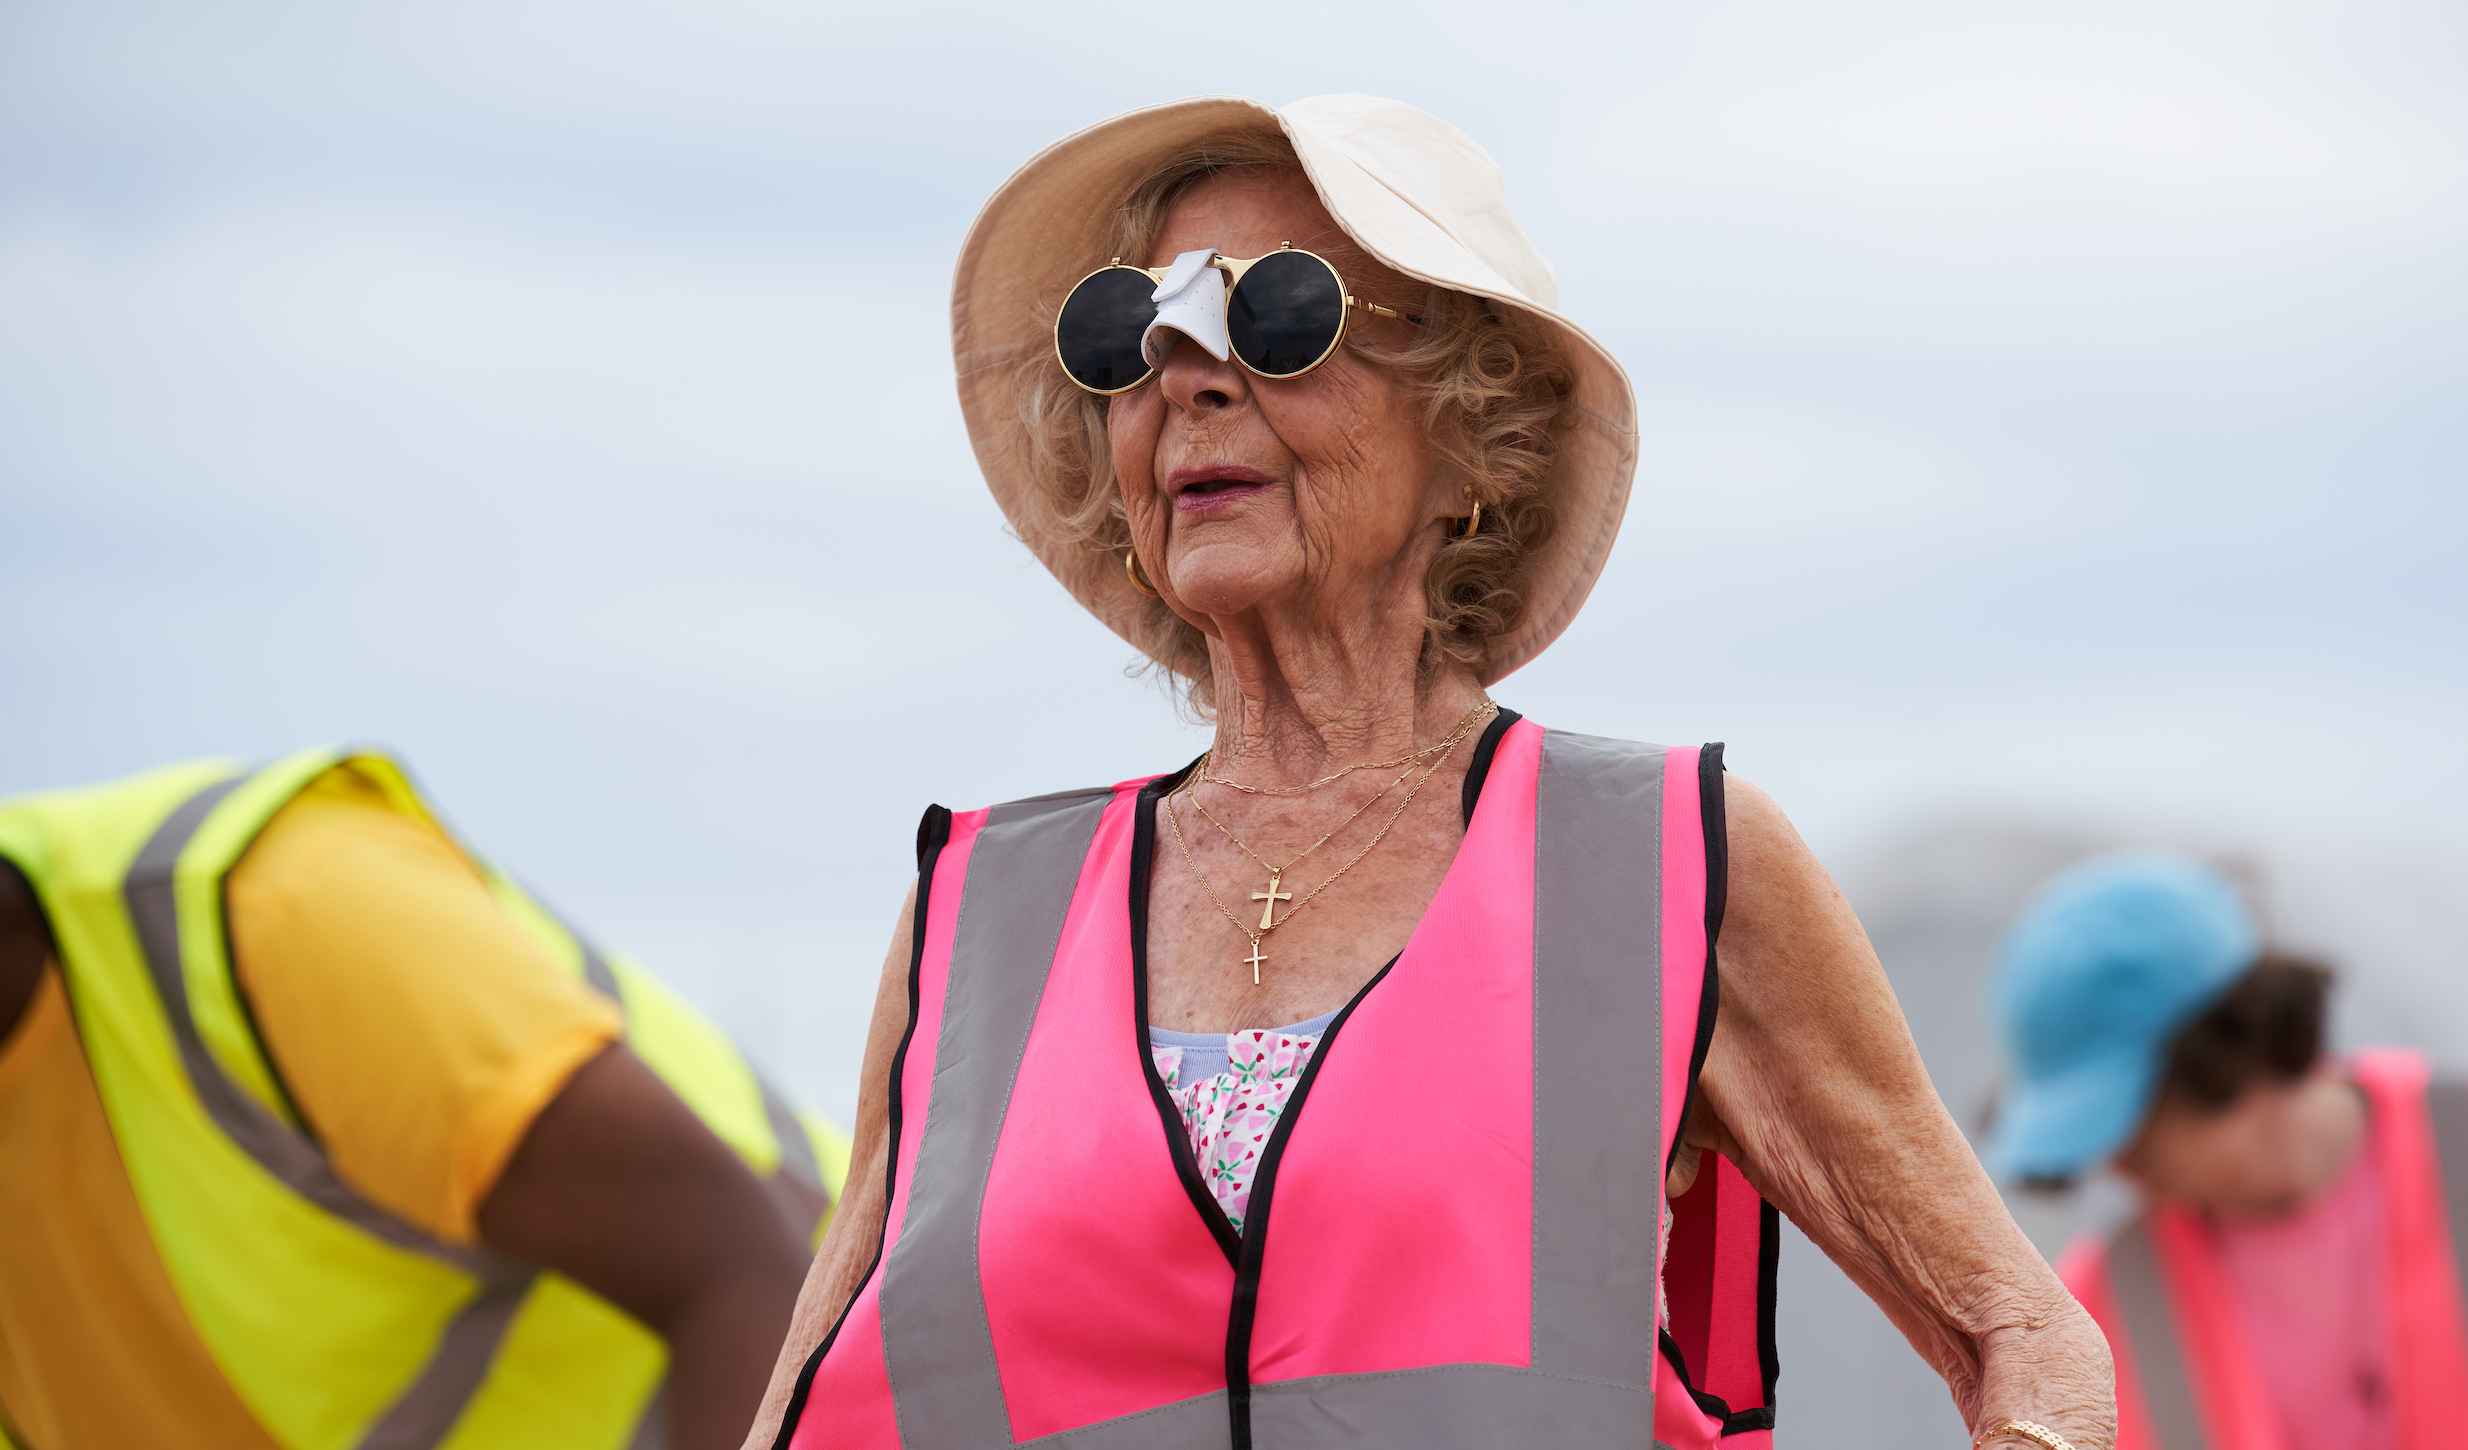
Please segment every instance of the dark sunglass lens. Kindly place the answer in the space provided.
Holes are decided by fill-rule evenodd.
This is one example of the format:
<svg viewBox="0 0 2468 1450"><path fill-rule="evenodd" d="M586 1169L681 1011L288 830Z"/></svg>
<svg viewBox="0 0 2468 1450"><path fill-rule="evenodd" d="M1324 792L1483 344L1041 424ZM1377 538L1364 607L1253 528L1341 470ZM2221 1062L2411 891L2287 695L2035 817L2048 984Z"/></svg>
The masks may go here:
<svg viewBox="0 0 2468 1450"><path fill-rule="evenodd" d="M1307 253L1281 252L1268 255L1250 268L1230 295L1227 319L1229 338L1236 355L1255 371L1268 376L1289 376L1304 371L1320 360L1339 337L1344 319L1344 291L1335 273L1325 262Z"/></svg>
<svg viewBox="0 0 2468 1450"><path fill-rule="evenodd" d="M1110 267L1085 278L1066 299L1056 321L1056 350L1069 375L1082 386L1100 392L1114 392L1136 384L1151 370L1141 351L1140 338L1158 310L1151 299L1156 283L1143 271L1127 267Z"/></svg>

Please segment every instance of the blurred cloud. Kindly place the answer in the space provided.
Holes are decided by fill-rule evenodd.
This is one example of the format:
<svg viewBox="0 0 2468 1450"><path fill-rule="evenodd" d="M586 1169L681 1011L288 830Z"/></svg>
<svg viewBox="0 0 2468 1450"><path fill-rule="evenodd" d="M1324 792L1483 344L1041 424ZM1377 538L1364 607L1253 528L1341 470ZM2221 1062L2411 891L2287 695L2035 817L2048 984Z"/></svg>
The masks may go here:
<svg viewBox="0 0 2468 1450"><path fill-rule="evenodd" d="M313 732L389 734L502 783L524 743L554 738L630 761L649 820L689 809L696 786L641 776L719 736L827 757L897 719L900 745L865 781L814 785L851 824L832 838L865 893L896 891L900 818L939 785L1001 795L1166 761L1196 738L1000 532L956 424L941 333L947 266L974 205L1018 160L1065 131L1173 91L1378 89L1448 113L1494 149L1577 314L1633 367L1647 435L1630 535L1579 628L1505 692L1626 733L1729 734L1744 768L1773 761L1820 842L1858 840L1883 804L2034 778L2041 721L2175 719L2218 734L2210 758L2311 723L2411 741L2457 705L2464 213L2460 16L2440 6L2096 6L2036 12L1945 5L1440 8L1408 28L1371 9L1266 7L1231 42L1161 64L1153 28L1097 6L936 11L638 4L17 6L0 26L0 494L7 516L6 772L13 784L95 773L209 745L266 749ZM521 845L591 859L564 819L588 769L558 756ZM1824 742L1855 737L1907 763L1867 791ZM2125 758L2085 808L2152 800L2151 767ZM2366 829L2436 830L2414 800L2345 810ZM150 671L187 682L180 717L130 713ZM1075 728L1092 682L1118 692L1098 749ZM1012 746L995 769L974 754L992 700ZM2250 805L2225 778L2186 804L2233 816ZM1307 20L1314 45L1270 43Z"/></svg>

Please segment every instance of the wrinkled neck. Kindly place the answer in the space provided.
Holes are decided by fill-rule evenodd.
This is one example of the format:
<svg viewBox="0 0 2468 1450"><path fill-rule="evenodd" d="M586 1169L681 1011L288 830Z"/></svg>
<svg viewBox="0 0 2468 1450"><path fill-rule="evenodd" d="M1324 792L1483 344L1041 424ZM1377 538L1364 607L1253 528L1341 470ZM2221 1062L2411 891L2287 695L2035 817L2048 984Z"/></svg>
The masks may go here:
<svg viewBox="0 0 2468 1450"><path fill-rule="evenodd" d="M1487 696L1470 673L1457 666L1422 674L1409 656L1402 671L1381 659L1365 660L1339 655L1308 671L1257 672L1231 680L1222 671L1218 676L1218 717L1211 772L1265 788L1298 785L1351 765L1397 758L1438 743L1462 727Z"/></svg>

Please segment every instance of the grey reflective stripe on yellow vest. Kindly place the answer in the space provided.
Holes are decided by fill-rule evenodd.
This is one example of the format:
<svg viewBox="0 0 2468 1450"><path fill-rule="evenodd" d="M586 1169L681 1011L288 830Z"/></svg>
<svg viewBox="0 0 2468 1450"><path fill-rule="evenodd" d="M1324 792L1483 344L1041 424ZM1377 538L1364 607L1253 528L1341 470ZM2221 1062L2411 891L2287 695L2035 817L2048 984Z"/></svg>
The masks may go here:
<svg viewBox="0 0 2468 1450"><path fill-rule="evenodd" d="M483 1248L444 1243L372 1203L343 1182L289 1100L229 974L222 878L277 808L330 769L348 768L389 784L388 799L426 814L399 767L380 756L311 750L250 775L211 765L173 767L106 786L0 803L0 833L48 903L86 914L62 919L61 965L76 1002L91 992L110 1009L79 1027L99 1082L117 1063L122 1083L154 1083L135 1099L155 1140L224 1145L218 1151L244 1193L180 1220L221 1223L226 1245L296 1243L261 1217L214 1219L243 1198L275 1220L297 1212L296 1228L325 1225L437 1277L427 1283L462 1285L417 1340L391 1334L386 1358L347 1361L391 1365L341 1431L332 1418L297 1443L383 1450L506 1446L646 1450L665 1441L656 1338L576 1285ZM792 1223L814 1215L781 1180L793 1176L827 1194L815 1140L787 1104L708 1027L630 963L612 963L476 857L472 860L530 936L620 1005L629 1035L654 1030L646 1060L712 1127L770 1175ZM224 1292L289 1326L326 1323L255 1279ZM162 1076L148 1078L127 1031L148 1012L160 1014ZM133 1181L158 1158L114 1119ZM391 1293L375 1281L325 1275L316 1280L347 1296ZM159 1108L184 1091L200 1133L179 1139L180 1110ZM551 1402L580 1410L553 1432L535 1416ZM74 904L113 900L118 927ZM258 1354L248 1340L223 1340L225 1353ZM312 1395L332 1382L323 1375L299 1383ZM224 1300L191 1302L198 1315ZM696 1095L727 1100L707 1111ZM99 842L127 841L116 856ZM841 1142L827 1141L837 1169ZM349 1355L350 1339L326 1341Z"/></svg>
<svg viewBox="0 0 2468 1450"><path fill-rule="evenodd" d="M124 893L147 967L172 1029L192 1086L213 1121L269 1173L328 1212L391 1244L449 1263L480 1280L480 1290L453 1320L418 1378L361 1440L362 1450L422 1450L441 1441L485 1375L507 1325L535 1277L532 1268L488 1251L445 1244L370 1203L340 1180L323 1151L233 1082L203 1045L189 1009L174 890L174 873L184 848L215 805L244 782L240 776L208 787L180 807L142 848L128 875Z"/></svg>
<svg viewBox="0 0 2468 1450"><path fill-rule="evenodd" d="M1386 1374L1329 1376L1249 1386L1256 1439L1281 1450L1335 1443L1328 1427L1349 1424L1379 1443L1643 1443L1652 1420L1660 1152L1616 1151L1644 1123L1660 1122L1659 1071L1647 1071L1648 1100L1603 1090L1603 1064L1633 1064L1638 1030L1661 1042L1661 749L1548 731L1543 744L1536 841L1534 1246L1532 1367L1457 1363ZM972 845L953 946L930 1101L900 1235L885 1263L881 1300L884 1352L903 1445L922 1450L1013 1444L980 1284L977 1233L995 1148L1081 868L1111 793L1091 792L997 806ZM1077 1450L1223 1450L1229 1443L1228 1395L1218 1392L1026 1443ZM1035 943L1039 970L1020 971L1024 943Z"/></svg>
<svg viewBox="0 0 2468 1450"><path fill-rule="evenodd" d="M2114 1236L2105 1253L2108 1282L2124 1327L2149 1424L2158 1450L2237 1450L2213 1443L2198 1403L2187 1346L2179 1332L2158 1254L2145 1221L2137 1218ZM2456 1249L2468 1250L2468 1083L2437 1079L2427 1087L2427 1103L2452 1240ZM2462 1298L2468 1300L2468 1255L2455 1255L2463 1275Z"/></svg>

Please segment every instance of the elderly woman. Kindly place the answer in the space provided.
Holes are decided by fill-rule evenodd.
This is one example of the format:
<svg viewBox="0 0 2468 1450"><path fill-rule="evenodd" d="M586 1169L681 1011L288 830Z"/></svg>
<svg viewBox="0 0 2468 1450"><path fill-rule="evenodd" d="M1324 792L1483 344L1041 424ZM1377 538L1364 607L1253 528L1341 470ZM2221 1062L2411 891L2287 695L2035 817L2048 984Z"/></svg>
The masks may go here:
<svg viewBox="0 0 2468 1450"><path fill-rule="evenodd" d="M1173 774L924 820L917 885L888 953L866 1058L851 1190L817 1258L751 1446L1337 1447L1770 1443L1777 1207L1842 1264L1939 1369L1980 1442L2104 1450L2111 1443L2110 1366L2101 1337L2016 1229L1932 1090L1859 923L1769 798L1722 773L1718 747L1673 749L1545 731L1485 694L1566 628L1606 559L1636 458L1634 401L1618 365L1553 307L1554 276L1510 217L1495 164L1462 133L1396 102L1340 95L1282 108L1211 98L1132 112L1035 157L987 205L961 255L952 310L962 402L984 472L1018 533L1085 605L1168 671L1217 730L1209 752Z"/></svg>

